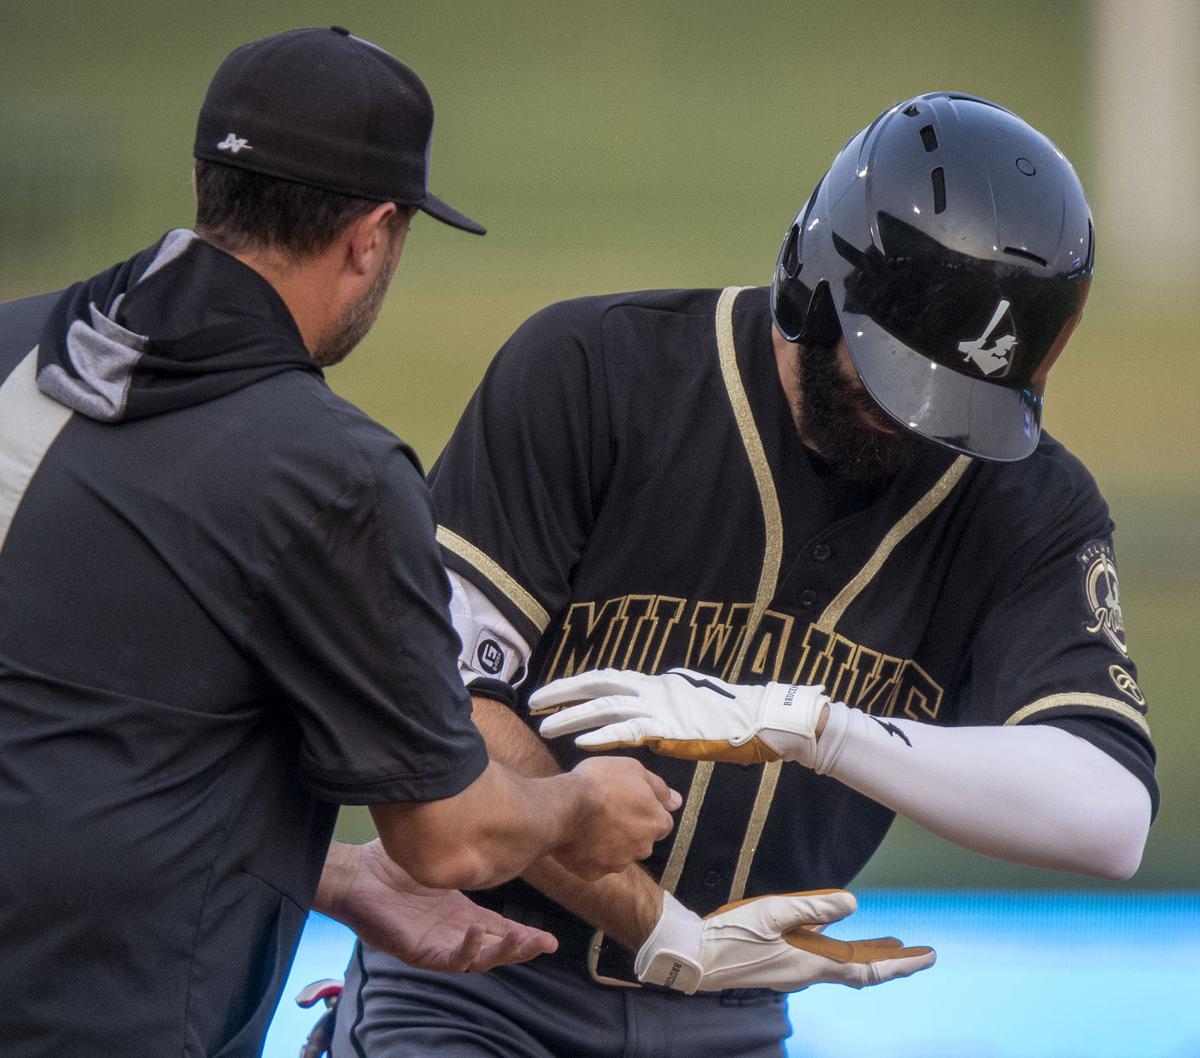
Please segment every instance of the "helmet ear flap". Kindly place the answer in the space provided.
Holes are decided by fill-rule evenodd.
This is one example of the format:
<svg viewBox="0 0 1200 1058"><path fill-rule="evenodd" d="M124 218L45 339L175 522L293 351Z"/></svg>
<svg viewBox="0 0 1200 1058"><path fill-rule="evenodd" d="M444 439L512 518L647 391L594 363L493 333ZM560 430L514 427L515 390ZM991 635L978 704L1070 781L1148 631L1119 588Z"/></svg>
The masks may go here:
<svg viewBox="0 0 1200 1058"><path fill-rule="evenodd" d="M824 177L812 193L803 209L796 216L784 237L776 263L771 290L771 309L776 328L789 341L812 345L833 346L841 335L841 329L828 285L820 270L806 267L806 259L812 255L812 248L805 249L805 242L816 223L808 224L824 183Z"/></svg>
<svg viewBox="0 0 1200 1058"><path fill-rule="evenodd" d="M804 328L811 298L811 293L798 278L802 265L799 251L800 237L800 219L798 216L788 230L781 245L774 272L771 288L771 309L775 326L788 341L795 341Z"/></svg>
<svg viewBox="0 0 1200 1058"><path fill-rule="evenodd" d="M834 346L843 334L828 282L821 281L814 292L805 326L799 340L806 345L821 348Z"/></svg>
<svg viewBox="0 0 1200 1058"><path fill-rule="evenodd" d="M776 327L788 341L819 347L833 346L841 336L842 332L828 283L822 280L812 292L798 280L785 276L782 256L772 293L772 308Z"/></svg>

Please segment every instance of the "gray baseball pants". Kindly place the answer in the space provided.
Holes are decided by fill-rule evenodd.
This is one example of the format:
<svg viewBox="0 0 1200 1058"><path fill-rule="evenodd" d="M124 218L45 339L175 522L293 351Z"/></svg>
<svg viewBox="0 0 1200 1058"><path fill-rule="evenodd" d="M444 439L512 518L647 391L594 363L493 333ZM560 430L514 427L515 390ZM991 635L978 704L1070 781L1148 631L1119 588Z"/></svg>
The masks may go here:
<svg viewBox="0 0 1200 1058"><path fill-rule="evenodd" d="M785 995L761 991L694 995L605 986L593 982L582 967L546 955L526 964L498 968L484 974L441 974L418 970L361 945L355 947L338 1010L331 1058L784 1058L783 1039L790 1033Z"/></svg>

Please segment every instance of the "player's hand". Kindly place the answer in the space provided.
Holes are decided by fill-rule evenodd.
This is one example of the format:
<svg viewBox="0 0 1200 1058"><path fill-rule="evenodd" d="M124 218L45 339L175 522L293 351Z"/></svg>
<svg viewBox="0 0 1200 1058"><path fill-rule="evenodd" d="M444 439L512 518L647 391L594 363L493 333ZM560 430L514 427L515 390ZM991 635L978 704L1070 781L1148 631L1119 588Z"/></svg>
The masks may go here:
<svg viewBox="0 0 1200 1058"><path fill-rule="evenodd" d="M428 888L416 882L388 856L377 840L357 848L358 863L348 875L331 913L350 927L366 943L421 969L445 972L482 972L499 965L518 963L557 949L557 941L551 934L510 920L478 905L457 890Z"/></svg>
<svg viewBox="0 0 1200 1058"><path fill-rule="evenodd" d="M823 712L828 700L823 687L793 684L735 685L686 669L677 668L656 676L605 668L554 681L531 695L530 708L535 712L567 706L542 722L540 732L546 739L584 731L574 742L588 751L641 745L666 756L747 764L784 759L812 766L817 736L823 728Z"/></svg>
<svg viewBox="0 0 1200 1058"><path fill-rule="evenodd" d="M840 983L859 988L910 975L932 965L936 957L931 947L904 947L894 937L847 942L823 936L820 930L854 912L857 906L854 894L844 890L821 890L791 894L764 896L724 906L702 920L668 894L664 894L663 912L654 930L637 955L635 967L639 980L689 993L736 988L769 988L786 993L820 982Z"/></svg>
<svg viewBox="0 0 1200 1058"><path fill-rule="evenodd" d="M587 782L587 796L580 824L565 843L554 850L554 858L570 871L587 880L625 869L634 861L648 857L655 842L667 836L673 827L672 812L681 806L682 796L632 758L616 756L583 760L571 772Z"/></svg>

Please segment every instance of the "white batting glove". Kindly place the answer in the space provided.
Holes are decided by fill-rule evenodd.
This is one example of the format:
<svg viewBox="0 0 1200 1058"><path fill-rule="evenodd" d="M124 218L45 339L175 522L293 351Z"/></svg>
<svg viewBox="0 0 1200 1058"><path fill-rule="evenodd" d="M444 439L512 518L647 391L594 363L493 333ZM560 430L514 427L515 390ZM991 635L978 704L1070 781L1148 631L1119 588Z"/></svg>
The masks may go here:
<svg viewBox="0 0 1200 1058"><path fill-rule="evenodd" d="M691 994L733 988L768 988L787 993L821 982L838 983L860 988L906 976L933 965L937 956L930 947L903 947L895 937L846 942L822 936L820 929L853 913L857 905L853 894L844 890L819 890L810 892L765 896L727 905L702 919L668 894L664 894L663 912L655 928L636 956L635 967L639 980Z"/></svg>
<svg viewBox="0 0 1200 1058"><path fill-rule="evenodd" d="M812 767L815 759L816 728L827 699L823 687L794 684L734 685L687 669L677 668L656 676L614 669L595 670L549 683L531 696L529 706L534 713L562 708L542 722L540 732L546 739L593 729L575 739L576 746L590 751L641 745L666 756L747 764L785 759Z"/></svg>

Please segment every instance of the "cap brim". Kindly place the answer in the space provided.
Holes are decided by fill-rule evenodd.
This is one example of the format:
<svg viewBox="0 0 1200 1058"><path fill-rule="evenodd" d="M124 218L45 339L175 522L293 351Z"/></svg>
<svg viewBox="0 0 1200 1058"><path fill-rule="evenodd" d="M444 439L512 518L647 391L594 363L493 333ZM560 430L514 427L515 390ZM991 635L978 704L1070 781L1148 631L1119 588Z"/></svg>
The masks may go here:
<svg viewBox="0 0 1200 1058"><path fill-rule="evenodd" d="M454 208L434 194L427 192L424 201L419 204L417 208L429 215L447 224L468 232L479 235L486 234L486 228L477 222Z"/></svg>
<svg viewBox="0 0 1200 1058"><path fill-rule="evenodd" d="M910 348L866 316L839 308L838 314L853 363L867 392L890 416L913 431L961 453L997 461L1016 461L1031 455L1040 437L1043 397L1041 387L1010 387L975 379L933 361Z"/></svg>

